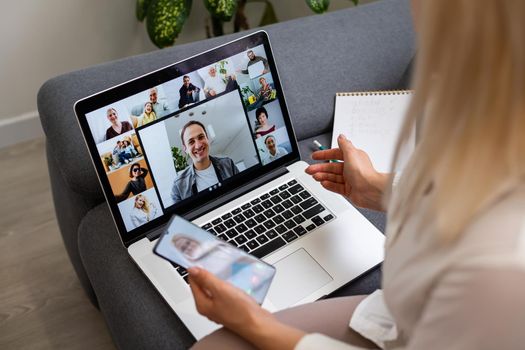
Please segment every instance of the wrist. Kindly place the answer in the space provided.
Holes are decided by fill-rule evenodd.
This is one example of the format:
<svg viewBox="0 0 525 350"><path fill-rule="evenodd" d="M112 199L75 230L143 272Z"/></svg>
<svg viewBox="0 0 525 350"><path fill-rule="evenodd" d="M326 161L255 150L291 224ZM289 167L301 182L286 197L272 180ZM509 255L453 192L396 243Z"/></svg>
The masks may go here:
<svg viewBox="0 0 525 350"><path fill-rule="evenodd" d="M390 176L389 174L376 172L371 178L369 195L368 196L368 208L379 211L384 211L383 198Z"/></svg>

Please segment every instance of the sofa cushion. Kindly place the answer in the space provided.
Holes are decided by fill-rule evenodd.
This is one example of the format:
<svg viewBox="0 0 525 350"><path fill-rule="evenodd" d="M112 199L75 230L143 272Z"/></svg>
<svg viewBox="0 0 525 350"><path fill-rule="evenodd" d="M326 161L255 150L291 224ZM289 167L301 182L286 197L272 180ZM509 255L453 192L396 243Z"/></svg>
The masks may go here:
<svg viewBox="0 0 525 350"><path fill-rule="evenodd" d="M413 35L408 0L386 0L376 3L276 24L264 28L269 34L298 140L330 130L332 123L334 96L337 91L377 90L397 87L401 75L413 55ZM84 195L103 200L102 194L74 115L73 106L77 100L233 39L248 34L244 32L157 51L96 66L65 74L49 80L41 88L38 95L38 106L43 128L49 140L51 152L61 166L60 170L71 189Z"/></svg>

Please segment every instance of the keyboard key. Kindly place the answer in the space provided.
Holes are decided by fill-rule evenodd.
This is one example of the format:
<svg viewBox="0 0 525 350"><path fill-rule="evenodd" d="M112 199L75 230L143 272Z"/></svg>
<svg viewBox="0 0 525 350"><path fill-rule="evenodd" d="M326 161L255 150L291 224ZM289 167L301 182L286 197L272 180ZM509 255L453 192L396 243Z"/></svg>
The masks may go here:
<svg viewBox="0 0 525 350"><path fill-rule="evenodd" d="M203 225L201 228L205 230L207 230L211 228L212 226L212 224L210 223L206 223L208 224Z"/></svg>
<svg viewBox="0 0 525 350"><path fill-rule="evenodd" d="M252 252L251 254L259 258L262 258L267 255L273 252L286 244L286 243L282 238L278 237L260 247Z"/></svg>
<svg viewBox="0 0 525 350"><path fill-rule="evenodd" d="M218 236L218 238L224 241L228 241L228 237L224 234L222 234Z"/></svg>
<svg viewBox="0 0 525 350"><path fill-rule="evenodd" d="M189 275L185 275L187 276L183 276L184 281L188 284L189 284Z"/></svg>
<svg viewBox="0 0 525 350"><path fill-rule="evenodd" d="M274 229L280 234L282 234L288 230L284 225L279 225Z"/></svg>
<svg viewBox="0 0 525 350"><path fill-rule="evenodd" d="M311 195L309 192L305 191L304 191L300 193L299 194L299 195L301 198L306 199L312 196Z"/></svg>
<svg viewBox="0 0 525 350"><path fill-rule="evenodd" d="M254 212L258 214L259 213L263 212L264 210L264 208L259 204L257 205L252 208Z"/></svg>
<svg viewBox="0 0 525 350"><path fill-rule="evenodd" d="M272 196L276 195L279 191L279 189L275 189L271 191L270 192L271 197Z"/></svg>
<svg viewBox="0 0 525 350"><path fill-rule="evenodd" d="M306 230L310 231L316 228L316 225L315 224L311 224L307 226L306 229Z"/></svg>
<svg viewBox="0 0 525 350"><path fill-rule="evenodd" d="M228 243L236 247L237 247L241 244L239 244L234 240L236 239L232 239L228 241Z"/></svg>
<svg viewBox="0 0 525 350"><path fill-rule="evenodd" d="M241 245L247 242L247 238L243 235L238 236L235 240L235 242L240 245Z"/></svg>
<svg viewBox="0 0 525 350"><path fill-rule="evenodd" d="M283 191L285 192L280 193L280 197L284 200L285 199L287 199L291 197L291 194L287 191Z"/></svg>
<svg viewBox="0 0 525 350"><path fill-rule="evenodd" d="M226 228L222 223L216 226L214 226L214 228L218 233L222 233L222 232L226 231Z"/></svg>
<svg viewBox="0 0 525 350"><path fill-rule="evenodd" d="M244 250L245 252L249 252L250 250L249 248L244 245L242 245L238 248Z"/></svg>
<svg viewBox="0 0 525 350"><path fill-rule="evenodd" d="M226 231L225 233L227 237L231 239L232 238L233 238L238 235L237 231L233 228L231 229Z"/></svg>
<svg viewBox="0 0 525 350"><path fill-rule="evenodd" d="M273 219L276 224L280 224L286 220L279 214L280 215L276 215Z"/></svg>
<svg viewBox="0 0 525 350"><path fill-rule="evenodd" d="M254 228L254 231L258 233L259 234L265 233L266 229L263 225L259 225Z"/></svg>
<svg viewBox="0 0 525 350"><path fill-rule="evenodd" d="M269 198L270 196L270 194L268 193L263 194L261 197L260 195L261 200L265 200Z"/></svg>
<svg viewBox="0 0 525 350"><path fill-rule="evenodd" d="M244 234L248 239L252 239L256 237L257 235L253 230L249 230L244 233Z"/></svg>
<svg viewBox="0 0 525 350"><path fill-rule="evenodd" d="M266 200L261 203L264 208L267 209L273 206L273 204L270 200Z"/></svg>
<svg viewBox="0 0 525 350"><path fill-rule="evenodd" d="M213 226L214 225L216 225L222 222L222 219L220 218L218 218L212 221Z"/></svg>
<svg viewBox="0 0 525 350"><path fill-rule="evenodd" d="M248 241L246 244L247 247L253 250L253 249L257 249L255 248L259 247L259 243L258 243L254 240L250 240L252 241Z"/></svg>
<svg viewBox="0 0 525 350"><path fill-rule="evenodd" d="M303 216L307 219L308 219L324 211L326 209L320 204L319 204L315 206L302 213Z"/></svg>
<svg viewBox="0 0 525 350"><path fill-rule="evenodd" d="M302 212L303 211L299 206L295 206L290 209L293 213L297 215L298 214Z"/></svg>
<svg viewBox="0 0 525 350"><path fill-rule="evenodd" d="M297 182L295 179L290 181L287 183L289 186L292 186L296 184Z"/></svg>
<svg viewBox="0 0 525 350"><path fill-rule="evenodd" d="M232 217L232 214L230 213L226 213L228 214L224 214L221 218L224 220L226 220Z"/></svg>
<svg viewBox="0 0 525 350"><path fill-rule="evenodd" d="M229 219L225 221L224 220L224 224L227 228L231 228L235 226L236 224L235 220Z"/></svg>
<svg viewBox="0 0 525 350"><path fill-rule="evenodd" d="M298 224L300 224L305 221L306 221L304 217L301 215L299 215L295 217L294 218L293 220Z"/></svg>
<svg viewBox="0 0 525 350"><path fill-rule="evenodd" d="M240 207L244 210L245 210L251 207L251 204L249 203L247 203L243 205Z"/></svg>
<svg viewBox="0 0 525 350"><path fill-rule="evenodd" d="M270 219L265 222L264 221L264 226L268 229L274 228L276 226L274 222Z"/></svg>
<svg viewBox="0 0 525 350"><path fill-rule="evenodd" d="M265 221L266 219L266 217L264 215L260 214L258 215L257 215L253 218L259 223L261 223Z"/></svg>
<svg viewBox="0 0 525 350"><path fill-rule="evenodd" d="M298 227L295 227L293 231L298 235L301 236L305 234L306 232L307 234L307 230L301 226L296 226Z"/></svg>
<svg viewBox="0 0 525 350"><path fill-rule="evenodd" d="M264 236L266 235L261 235L256 238L256 239L259 244L264 244L269 241L268 237Z"/></svg>
<svg viewBox="0 0 525 350"><path fill-rule="evenodd" d="M287 190L293 195L298 193L304 190L303 186L299 185L301 184L297 184Z"/></svg>
<svg viewBox="0 0 525 350"><path fill-rule="evenodd" d="M285 219L289 219L295 215L289 210L286 211L281 214Z"/></svg>
<svg viewBox="0 0 525 350"><path fill-rule="evenodd" d="M290 200L295 204L297 204L301 202L302 200L302 198L298 195L296 195L290 198Z"/></svg>
<svg viewBox="0 0 525 350"><path fill-rule="evenodd" d="M267 210L263 213L267 218L270 218L276 215L276 213L271 209L269 209Z"/></svg>
<svg viewBox="0 0 525 350"><path fill-rule="evenodd" d="M241 223L240 225L236 226L236 230L240 233L242 233L248 230L248 226L247 228L246 225Z"/></svg>
<svg viewBox="0 0 525 350"><path fill-rule="evenodd" d="M305 210L312 206L316 204L318 204L318 202L315 198L311 197L299 204L303 210Z"/></svg>
<svg viewBox="0 0 525 350"><path fill-rule="evenodd" d="M252 205L255 205L261 202L261 199L257 198L253 200L250 202Z"/></svg>
<svg viewBox="0 0 525 350"><path fill-rule="evenodd" d="M332 220L334 218L333 215L330 214L326 216L325 215L324 219L326 222Z"/></svg>
<svg viewBox="0 0 525 350"><path fill-rule="evenodd" d="M276 212L274 213L279 213L285 210L285 208L280 204L275 205L272 209Z"/></svg>
<svg viewBox="0 0 525 350"><path fill-rule="evenodd" d="M182 276L187 275L188 273L186 269L181 266L177 266L179 267L176 269L178 273Z"/></svg>
<svg viewBox="0 0 525 350"><path fill-rule="evenodd" d="M207 231L215 235L217 235L217 232L212 228L210 229L207 230Z"/></svg>
<svg viewBox="0 0 525 350"><path fill-rule="evenodd" d="M324 223L324 220L318 216L314 216L316 217L311 218L311 220L315 225L320 226Z"/></svg>
<svg viewBox="0 0 525 350"><path fill-rule="evenodd" d="M235 215L239 214L242 210L241 208L237 208L235 209L231 212L233 215Z"/></svg>
<svg viewBox="0 0 525 350"><path fill-rule="evenodd" d="M284 235L281 236L288 242L290 242L298 238L298 236L291 231L287 231Z"/></svg>
<svg viewBox="0 0 525 350"><path fill-rule="evenodd" d="M246 221L245 224L248 228L252 228L257 225L257 223L254 219L250 219Z"/></svg>
<svg viewBox="0 0 525 350"><path fill-rule="evenodd" d="M288 188L288 185L286 184L284 184L280 186L277 188L281 191L282 191Z"/></svg>
<svg viewBox="0 0 525 350"><path fill-rule="evenodd" d="M243 212L243 213L246 218L250 218L254 216L255 214L255 212L251 209L249 209Z"/></svg>
<svg viewBox="0 0 525 350"><path fill-rule="evenodd" d="M239 214L235 216L234 217L233 219L238 223L240 223L244 221L245 220L247 219L241 214Z"/></svg>
<svg viewBox="0 0 525 350"><path fill-rule="evenodd" d="M291 229L295 227L296 225L296 224L293 220L289 220L284 223L284 225L289 229Z"/></svg>
<svg viewBox="0 0 525 350"><path fill-rule="evenodd" d="M277 195L270 198L270 200L275 204L280 203L283 199L279 196Z"/></svg>
<svg viewBox="0 0 525 350"><path fill-rule="evenodd" d="M287 209L288 209L293 206L293 203L288 199L286 200L285 201L280 204Z"/></svg>
<svg viewBox="0 0 525 350"><path fill-rule="evenodd" d="M278 236L276 231L272 229L272 230L267 231L266 234L266 235L270 240Z"/></svg>

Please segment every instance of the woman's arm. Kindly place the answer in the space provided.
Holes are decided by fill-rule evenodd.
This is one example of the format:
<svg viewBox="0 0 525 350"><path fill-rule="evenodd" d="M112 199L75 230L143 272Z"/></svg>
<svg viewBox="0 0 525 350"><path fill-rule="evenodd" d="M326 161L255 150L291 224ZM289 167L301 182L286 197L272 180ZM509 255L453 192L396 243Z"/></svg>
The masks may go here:
<svg viewBox="0 0 525 350"><path fill-rule="evenodd" d="M116 195L115 196L117 200L118 201L122 201L128 198L129 194L132 193L131 184L131 182L128 182L126 186L122 192L120 194Z"/></svg>

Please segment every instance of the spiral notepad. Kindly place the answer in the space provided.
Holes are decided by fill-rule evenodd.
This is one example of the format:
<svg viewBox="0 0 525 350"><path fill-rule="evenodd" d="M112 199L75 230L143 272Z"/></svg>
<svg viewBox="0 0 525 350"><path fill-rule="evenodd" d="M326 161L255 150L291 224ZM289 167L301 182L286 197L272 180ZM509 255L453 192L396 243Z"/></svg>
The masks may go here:
<svg viewBox="0 0 525 350"><path fill-rule="evenodd" d="M408 106L412 95L412 91L404 90L398 91L342 92L336 94L333 134L332 135L332 147L338 147L337 136L343 133L357 147L368 153L376 170L383 172L390 172L397 142ZM402 150L400 162L395 170L401 170L415 147L415 130L414 130L406 147Z"/></svg>

